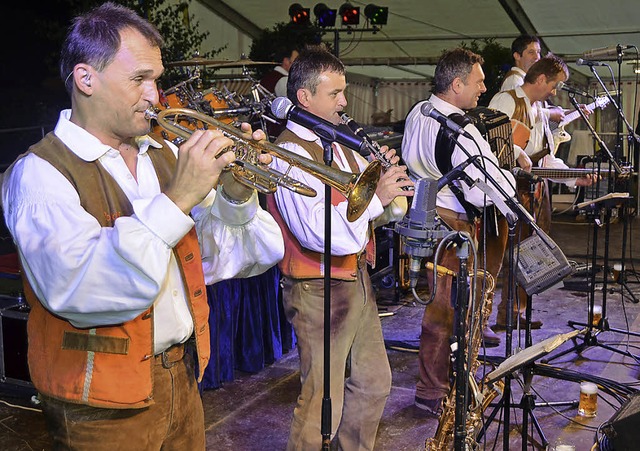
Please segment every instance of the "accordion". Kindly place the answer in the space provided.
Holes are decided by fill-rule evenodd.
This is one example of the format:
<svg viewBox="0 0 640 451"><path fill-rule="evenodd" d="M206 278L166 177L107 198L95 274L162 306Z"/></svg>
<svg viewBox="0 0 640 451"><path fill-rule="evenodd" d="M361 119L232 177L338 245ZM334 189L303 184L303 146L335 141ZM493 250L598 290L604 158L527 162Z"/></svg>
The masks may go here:
<svg viewBox="0 0 640 451"><path fill-rule="evenodd" d="M489 144L493 153L497 158L501 168L509 170L516 166L513 144L512 131L512 126L509 116L497 110L490 108L480 106L465 112L482 135Z"/></svg>

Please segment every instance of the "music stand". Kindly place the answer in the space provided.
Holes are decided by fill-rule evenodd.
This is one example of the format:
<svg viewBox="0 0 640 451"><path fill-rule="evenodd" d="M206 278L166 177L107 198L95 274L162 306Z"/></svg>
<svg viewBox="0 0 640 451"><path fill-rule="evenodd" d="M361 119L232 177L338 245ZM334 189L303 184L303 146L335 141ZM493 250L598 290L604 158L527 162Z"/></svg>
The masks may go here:
<svg viewBox="0 0 640 451"><path fill-rule="evenodd" d="M510 406L522 409L522 425L521 432L522 450L526 451L529 436L528 431L528 422L531 421L541 439L542 446L546 447L549 443L533 411L538 406L575 406L575 401L548 402L536 404L536 397L530 391L534 374L533 361L539 357L545 355L568 339L559 336L548 339L537 345L532 345L531 329L532 295L540 292L559 281L570 269L563 255L561 260L559 254L551 249L552 241L548 236L545 241L533 238L544 237L543 233L538 226L527 222L525 217L523 222L532 227L532 235L519 243L518 258L530 259L530 254L535 255L535 260L539 260L543 266L549 266L550 272L543 272L541 276L533 277L540 271L532 269L541 265L534 265L529 269L523 268L518 260L518 276L520 286L525 289L527 298L525 317L525 349L513 355L511 354L513 307L515 284L514 276L516 268L513 245L515 230L510 229L509 266L506 330L506 347L504 364L485 378L485 383L491 383L501 377L505 377L504 391L500 400L494 407L478 436L481 438L501 408L504 413L504 449L509 449ZM515 378L511 373L523 367L523 394L518 404L511 404L511 380ZM534 194L537 181L531 180L529 189L530 199L529 211L534 211ZM544 247L545 253L540 252Z"/></svg>

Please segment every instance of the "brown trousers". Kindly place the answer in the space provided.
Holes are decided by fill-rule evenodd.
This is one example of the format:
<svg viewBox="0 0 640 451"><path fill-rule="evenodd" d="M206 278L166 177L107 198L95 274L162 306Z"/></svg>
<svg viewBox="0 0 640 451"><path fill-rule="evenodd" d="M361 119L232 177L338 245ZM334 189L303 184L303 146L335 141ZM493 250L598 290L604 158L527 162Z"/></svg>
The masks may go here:
<svg viewBox="0 0 640 451"><path fill-rule="evenodd" d="M375 297L364 259L360 257L357 279L353 281L331 280L331 322L330 347L331 431L339 449L347 451L373 450L378 426L391 386L391 372L387 356ZM296 333L300 364L301 389L294 412L287 447L288 451L320 450L322 446L321 421L324 375L324 279L301 280L285 277L283 292L284 307L287 318L292 324Z"/></svg>
<svg viewBox="0 0 640 451"><path fill-rule="evenodd" d="M453 277L449 276L438 276L437 287L434 301L426 307L422 321L419 352L419 379L416 386L416 396L425 399L434 399L442 397L448 393L450 386L450 339L453 334L454 314L451 297ZM498 222L498 236L487 234L487 240L483 240L484 235L482 227L479 234L480 240L478 244L478 268L482 269L486 260L486 270L495 277L500 271L508 236L508 225L503 217ZM469 223L464 215L460 215L450 210L438 208L438 215L453 229L459 231L467 231L472 237L476 235L475 224ZM438 264L455 272L459 271L459 260L454 250L448 250L442 253ZM469 272L472 272L473 259L471 254L468 263ZM482 283L478 278L477 291L479 297L482 289ZM430 285L433 276L430 271L427 275Z"/></svg>
<svg viewBox="0 0 640 451"><path fill-rule="evenodd" d="M53 450L121 451L156 450L178 450L205 450L204 418L203 407L195 378L193 358L189 354L169 368L164 367L160 356L156 356L153 368L154 391L153 396L155 403L144 409L116 409L100 408L65 402L47 397L43 397L43 407L48 429L53 441Z"/></svg>

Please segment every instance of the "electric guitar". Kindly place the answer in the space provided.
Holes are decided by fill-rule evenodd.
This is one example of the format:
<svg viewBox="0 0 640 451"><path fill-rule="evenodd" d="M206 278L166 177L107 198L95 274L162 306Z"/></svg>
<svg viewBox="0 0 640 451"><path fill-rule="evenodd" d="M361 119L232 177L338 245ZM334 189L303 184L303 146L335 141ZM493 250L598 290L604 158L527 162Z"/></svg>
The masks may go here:
<svg viewBox="0 0 640 451"><path fill-rule="evenodd" d="M558 124L556 128L553 127L554 122L550 122L550 127L553 135L555 148L554 153L558 150L559 145L570 140L571 140L571 135L565 131L564 127L571 122L580 117L580 112L576 110L564 116L566 117ZM586 109L591 113L597 108L605 108L611 100L606 96L600 96L595 99L595 101L585 106Z"/></svg>

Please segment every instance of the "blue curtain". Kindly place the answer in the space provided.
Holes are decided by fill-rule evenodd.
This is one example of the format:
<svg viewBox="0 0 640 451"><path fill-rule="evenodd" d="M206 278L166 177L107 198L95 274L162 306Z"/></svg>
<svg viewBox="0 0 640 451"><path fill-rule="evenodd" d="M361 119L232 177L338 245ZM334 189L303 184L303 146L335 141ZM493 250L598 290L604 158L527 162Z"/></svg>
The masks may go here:
<svg viewBox="0 0 640 451"><path fill-rule="evenodd" d="M280 275L278 268L274 266L263 274L249 278L223 281L207 287L207 292L210 309L211 358L200 387L202 389L212 389L220 387L222 383L234 380L234 370L255 373L278 359L296 345L292 327L286 320L282 309L281 292L279 283Z"/></svg>

